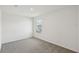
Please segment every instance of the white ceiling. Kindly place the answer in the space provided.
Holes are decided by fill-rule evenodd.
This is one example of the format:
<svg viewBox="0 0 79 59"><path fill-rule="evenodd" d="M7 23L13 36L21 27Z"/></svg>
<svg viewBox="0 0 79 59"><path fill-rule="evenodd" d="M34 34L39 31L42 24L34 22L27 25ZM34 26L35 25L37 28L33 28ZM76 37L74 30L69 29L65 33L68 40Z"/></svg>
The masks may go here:
<svg viewBox="0 0 79 59"><path fill-rule="evenodd" d="M2 5L4 6L0 6L0 7L4 13L5 12L16 14L25 16L29 17L33 17L38 16L40 15L48 12L51 11L64 7L63 5ZM30 8L34 8L33 9L31 12Z"/></svg>

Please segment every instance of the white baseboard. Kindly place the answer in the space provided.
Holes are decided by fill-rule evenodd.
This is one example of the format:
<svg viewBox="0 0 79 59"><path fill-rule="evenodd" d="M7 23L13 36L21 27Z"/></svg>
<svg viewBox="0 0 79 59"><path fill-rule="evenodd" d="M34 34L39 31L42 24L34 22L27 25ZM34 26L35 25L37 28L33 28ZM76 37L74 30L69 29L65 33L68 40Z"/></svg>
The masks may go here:
<svg viewBox="0 0 79 59"><path fill-rule="evenodd" d="M62 47L75 52L79 52L74 50L73 50L63 46L57 44L48 40L45 40L41 38L34 36L34 38L43 40L52 44L54 44L58 46Z"/></svg>

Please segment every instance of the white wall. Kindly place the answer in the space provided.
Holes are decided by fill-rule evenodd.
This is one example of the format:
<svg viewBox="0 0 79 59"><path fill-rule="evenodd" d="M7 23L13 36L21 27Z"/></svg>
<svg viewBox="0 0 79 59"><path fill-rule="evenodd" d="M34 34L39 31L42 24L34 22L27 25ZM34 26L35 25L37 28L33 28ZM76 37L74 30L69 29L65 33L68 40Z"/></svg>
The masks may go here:
<svg viewBox="0 0 79 59"><path fill-rule="evenodd" d="M32 37L32 20L31 19L24 16L20 16L15 14L7 13L3 12L2 17L3 21L2 19L2 31L3 29L2 34L2 43L5 43L18 40Z"/></svg>
<svg viewBox="0 0 79 59"><path fill-rule="evenodd" d="M1 9L0 12L0 51L1 49L1 39L2 41L1 36Z"/></svg>
<svg viewBox="0 0 79 59"><path fill-rule="evenodd" d="M43 29L42 33L36 33L34 28L34 31L35 32L34 35L36 37L47 41L58 45L72 50L75 51L79 52L78 48L76 47L78 47L77 38L77 8L74 6L69 7L64 8L54 11L53 11L45 15L44 15L39 16L42 17L43 21L43 26L42 31Z"/></svg>

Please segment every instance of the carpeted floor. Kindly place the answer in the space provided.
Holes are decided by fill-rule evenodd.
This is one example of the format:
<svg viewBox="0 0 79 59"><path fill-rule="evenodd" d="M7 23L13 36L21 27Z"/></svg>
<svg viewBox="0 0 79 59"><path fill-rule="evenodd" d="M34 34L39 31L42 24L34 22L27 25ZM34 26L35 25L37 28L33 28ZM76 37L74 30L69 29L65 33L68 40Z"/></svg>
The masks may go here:
<svg viewBox="0 0 79 59"><path fill-rule="evenodd" d="M8 43L2 45L2 48L1 53L73 53L73 51L63 48L58 46L45 41L39 39L33 38L29 39L25 39L21 40Z"/></svg>

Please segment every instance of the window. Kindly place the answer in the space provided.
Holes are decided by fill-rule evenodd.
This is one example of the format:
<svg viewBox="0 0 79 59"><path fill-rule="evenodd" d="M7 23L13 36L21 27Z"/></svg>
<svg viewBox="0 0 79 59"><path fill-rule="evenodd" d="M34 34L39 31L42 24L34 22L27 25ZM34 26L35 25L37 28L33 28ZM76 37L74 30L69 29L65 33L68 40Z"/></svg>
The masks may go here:
<svg viewBox="0 0 79 59"><path fill-rule="evenodd" d="M42 19L39 17L37 17L36 20L36 32L41 33L42 31Z"/></svg>

